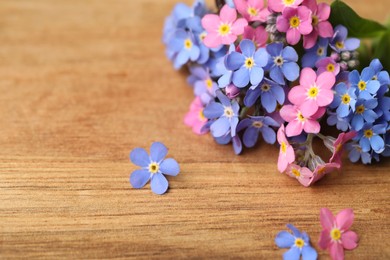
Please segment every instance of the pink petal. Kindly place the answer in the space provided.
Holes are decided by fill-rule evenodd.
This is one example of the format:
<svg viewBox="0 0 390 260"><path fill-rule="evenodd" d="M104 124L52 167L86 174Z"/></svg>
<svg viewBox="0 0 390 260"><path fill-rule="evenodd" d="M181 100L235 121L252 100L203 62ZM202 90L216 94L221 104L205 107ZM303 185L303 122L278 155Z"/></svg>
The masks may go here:
<svg viewBox="0 0 390 260"><path fill-rule="evenodd" d="M286 157L288 158L286 158L288 163L293 163L295 160L295 152L292 146L290 144L287 148Z"/></svg>
<svg viewBox="0 0 390 260"><path fill-rule="evenodd" d="M307 35L310 34L313 30L312 22L311 19L309 20L304 21L300 24L299 28L299 32L303 35Z"/></svg>
<svg viewBox="0 0 390 260"><path fill-rule="evenodd" d="M229 7L227 4L221 9L220 16L222 22L226 22L230 23L235 21L237 18L237 14L236 9Z"/></svg>
<svg viewBox="0 0 390 260"><path fill-rule="evenodd" d="M318 32L315 30L314 30L309 34L304 36L304 38L303 45L305 49L309 49L313 47L316 43L318 38Z"/></svg>
<svg viewBox="0 0 390 260"><path fill-rule="evenodd" d="M289 137L297 136L301 134L303 130L303 124L297 120L293 120L295 121L291 121L286 127L286 135Z"/></svg>
<svg viewBox="0 0 390 260"><path fill-rule="evenodd" d="M281 152L279 153L278 162L278 171L282 173L287 169L288 165L288 163L286 159L284 154Z"/></svg>
<svg viewBox="0 0 390 260"><path fill-rule="evenodd" d="M320 74L317 79L316 84L318 86L322 89L331 89L334 85L336 81L335 75L333 73L329 72L325 72L321 74Z"/></svg>
<svg viewBox="0 0 390 260"><path fill-rule="evenodd" d="M206 31L210 32L215 31L217 30L221 22L220 18L218 15L212 14L208 14L204 16L201 22L203 27L204 27Z"/></svg>
<svg viewBox="0 0 390 260"><path fill-rule="evenodd" d="M299 108L300 109L302 114L305 118L309 118L310 117L317 112L319 108L317 103L316 100L312 99L308 99L300 105Z"/></svg>
<svg viewBox="0 0 390 260"><path fill-rule="evenodd" d="M276 12L282 12L284 8L284 6L282 2L282 0L269 0L269 3L268 4L270 9Z"/></svg>
<svg viewBox="0 0 390 260"><path fill-rule="evenodd" d="M277 17L277 19L276 26L278 31L283 32L288 32L286 31L290 28L289 21L283 16L281 15Z"/></svg>
<svg viewBox="0 0 390 260"><path fill-rule="evenodd" d="M233 34L228 34L230 35L227 35L223 37L221 37L222 44L226 45L230 45L230 44L235 42L237 39L237 35Z"/></svg>
<svg viewBox="0 0 390 260"><path fill-rule="evenodd" d="M333 242L330 247L330 254L333 260L344 260L344 251L343 247L341 243Z"/></svg>
<svg viewBox="0 0 390 260"><path fill-rule="evenodd" d="M247 16L248 14L247 12L248 6L245 0L234 0L234 4L239 13L244 16Z"/></svg>
<svg viewBox="0 0 390 260"><path fill-rule="evenodd" d="M336 221L337 225L340 229L344 231L348 230L351 226L353 222L354 218L354 214L352 209L350 207L339 212L336 217Z"/></svg>
<svg viewBox="0 0 390 260"><path fill-rule="evenodd" d="M304 125L304 130L306 133L310 133L317 134L320 132L321 127L319 123L320 122L318 122L314 120L307 120Z"/></svg>
<svg viewBox="0 0 390 260"><path fill-rule="evenodd" d="M327 21L323 21L318 24L318 31L320 36L324 38L328 38L333 36L334 32L332 25Z"/></svg>
<svg viewBox="0 0 390 260"><path fill-rule="evenodd" d="M311 17L312 13L310 9L305 6L301 6L297 8L297 13L299 18L303 21L309 20L311 25L311 19L312 19Z"/></svg>
<svg viewBox="0 0 390 260"><path fill-rule="evenodd" d="M222 43L222 38L216 33L208 33L204 39L203 42L206 46L210 48L214 48L219 47Z"/></svg>
<svg viewBox="0 0 390 260"><path fill-rule="evenodd" d="M317 16L320 20L324 21L328 19L330 15L331 10L330 6L326 3L321 3L319 4L318 5L317 12Z"/></svg>
<svg viewBox="0 0 390 260"><path fill-rule="evenodd" d="M285 121L290 122L295 120L297 116L297 111L296 107L295 107L291 105L286 105L282 107L280 111L280 115Z"/></svg>
<svg viewBox="0 0 390 260"><path fill-rule="evenodd" d="M264 2L263 1L255 0L248 0L248 5L252 7L254 7L258 9L262 9L264 5Z"/></svg>
<svg viewBox="0 0 390 260"><path fill-rule="evenodd" d="M283 124L282 124L280 128L278 129L277 134L277 139L279 144L281 144L283 142L288 143L287 139L285 135L285 128Z"/></svg>
<svg viewBox="0 0 390 260"><path fill-rule="evenodd" d="M288 43L292 45L296 45L299 41L301 36L301 33L296 28L292 28L287 31L287 33L286 38Z"/></svg>
<svg viewBox="0 0 390 260"><path fill-rule="evenodd" d="M236 35L240 35L244 33L244 30L247 25L248 27L248 21L243 18L241 18L239 19L233 23L232 29L232 33Z"/></svg>
<svg viewBox="0 0 390 260"><path fill-rule="evenodd" d="M341 237L342 244L345 249L351 250L355 249L358 245L358 236L355 232L351 231L346 231L348 232L343 233Z"/></svg>
<svg viewBox="0 0 390 260"><path fill-rule="evenodd" d="M282 15L288 20L292 17L296 15L297 15L297 9L292 7L285 7L283 11Z"/></svg>
<svg viewBox="0 0 390 260"><path fill-rule="evenodd" d="M326 89L321 89L321 91L317 99L317 102L318 106L323 107L327 106L332 102L334 98L334 94L332 90Z"/></svg>
<svg viewBox="0 0 390 260"><path fill-rule="evenodd" d="M325 113L326 111L326 109L321 107L322 108L319 108L317 112L311 116L311 119L315 120L322 117Z"/></svg>
<svg viewBox="0 0 390 260"><path fill-rule="evenodd" d="M303 5L307 7L314 13L317 11L317 4L316 0L305 0L303 3Z"/></svg>
<svg viewBox="0 0 390 260"><path fill-rule="evenodd" d="M184 119L184 122L187 126L192 127L194 124L196 120L196 115L193 114L195 113L190 112L188 113L187 113Z"/></svg>
<svg viewBox="0 0 390 260"><path fill-rule="evenodd" d="M259 19L258 20L262 22L264 22L268 19L266 18L272 13L266 8L262 10L261 10L258 15Z"/></svg>
<svg viewBox="0 0 390 260"><path fill-rule="evenodd" d="M320 248L324 250L328 248L330 244L331 240L330 234L328 230L322 230L320 236L320 238L318 244Z"/></svg>
<svg viewBox="0 0 390 260"><path fill-rule="evenodd" d="M304 87L309 88L314 84L317 78L316 72L313 69L309 68L305 68L301 71L300 80L300 85Z"/></svg>
<svg viewBox="0 0 390 260"><path fill-rule="evenodd" d="M198 135L202 135L206 133L205 131L202 131L202 129L205 124L204 122L199 121L194 124L192 129L194 133Z"/></svg>
<svg viewBox="0 0 390 260"><path fill-rule="evenodd" d="M305 102L305 101L307 97L307 91L304 87L300 86L297 86L292 88L288 94L288 98L291 103L298 106Z"/></svg>
<svg viewBox="0 0 390 260"><path fill-rule="evenodd" d="M320 212L320 220L321 226L325 229L330 231L333 227L333 225L335 221L335 219L333 215L329 209L327 208L322 208Z"/></svg>

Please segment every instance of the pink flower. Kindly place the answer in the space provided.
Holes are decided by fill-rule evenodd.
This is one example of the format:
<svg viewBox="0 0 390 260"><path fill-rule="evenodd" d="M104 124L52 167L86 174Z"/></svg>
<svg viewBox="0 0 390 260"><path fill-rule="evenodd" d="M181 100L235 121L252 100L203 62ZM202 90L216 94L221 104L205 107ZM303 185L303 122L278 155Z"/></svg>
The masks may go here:
<svg viewBox="0 0 390 260"><path fill-rule="evenodd" d="M243 39L247 39L252 40L257 48L265 47L268 39L268 34L264 28L265 27L260 26L255 29L250 26L246 26L244 30Z"/></svg>
<svg viewBox="0 0 390 260"><path fill-rule="evenodd" d="M298 165L294 164L290 164L287 168L286 173L288 175L291 177L296 178L303 186L307 187L310 185L310 181L313 177L313 172L309 171L311 170L305 167L301 167Z"/></svg>
<svg viewBox="0 0 390 260"><path fill-rule="evenodd" d="M316 0L304 0L303 5L308 7L312 12L312 21L313 31L309 34L304 36L303 45L305 49L309 49L313 47L316 43L319 35L323 38L329 38L333 36L334 32L333 28L330 22L327 21L329 18L331 10L330 6L328 4L324 3L317 4Z"/></svg>
<svg viewBox="0 0 390 260"><path fill-rule="evenodd" d="M193 132L199 135L205 134L206 132L201 130L206 123L208 121L203 114L204 106L200 98L196 97L193 101L190 106L190 110L186 115L184 119L184 122L187 126L192 127Z"/></svg>
<svg viewBox="0 0 390 260"><path fill-rule="evenodd" d="M228 45L235 42L237 38L237 36L243 34L245 26L249 23L243 18L237 19L237 14L236 9L232 8L226 5L221 9L220 16L213 14L208 14L203 17L202 21L202 25L207 32L207 34L203 41L206 46L210 48L215 48L220 46L221 44Z"/></svg>
<svg viewBox="0 0 390 260"><path fill-rule="evenodd" d="M335 218L331 211L326 208L322 208L320 214L320 219L321 225L323 229L321 233L319 242L318 244L320 248L324 249L328 249L333 260L344 260L344 249L351 250L355 249L358 245L358 235L354 232L349 230L352 225L354 218L354 214L352 209L348 208L340 211Z"/></svg>
<svg viewBox="0 0 390 260"><path fill-rule="evenodd" d="M351 131L351 132L339 134L338 138L334 141L333 146L333 153L329 163L331 163L335 162L336 163L341 164L341 158L344 148L344 144L355 137L357 133L355 131Z"/></svg>
<svg viewBox="0 0 390 260"><path fill-rule="evenodd" d="M284 125L282 125L279 129L277 133L277 138L278 142L280 145L280 151L278 161L278 170L282 173L287 169L288 165L294 162L295 160L295 153L293 148L289 143L286 137Z"/></svg>
<svg viewBox="0 0 390 260"><path fill-rule="evenodd" d="M330 72L334 74L336 76L339 74L340 70L340 66L339 64L335 62L335 60L329 57L326 57L316 62L315 66L318 68L317 73L318 75L323 73L324 72Z"/></svg>
<svg viewBox="0 0 390 260"><path fill-rule="evenodd" d="M317 166L313 173L313 178L310 180L309 185L311 185L317 182L321 179L327 174L336 170L340 168L340 164L336 163L326 163Z"/></svg>
<svg viewBox="0 0 390 260"><path fill-rule="evenodd" d="M307 35L311 33L313 29L312 24L311 10L304 6L301 6L297 8L291 8L289 7L284 9L282 15L277 17L277 30L281 32L286 32L286 38L288 43L292 45L296 44L300 41L301 35Z"/></svg>
<svg viewBox="0 0 390 260"><path fill-rule="evenodd" d="M267 18L270 13L268 9L264 7L264 1L262 0L234 0L234 2L235 6L238 11L246 20L251 21L249 22L256 21L264 22L268 19Z"/></svg>
<svg viewBox="0 0 390 260"><path fill-rule="evenodd" d="M313 69L309 68L305 68L301 71L300 80L300 85L292 88L288 95L289 100L295 105L299 106L300 111L301 109L303 117L309 117L316 113L320 107L324 107L328 105L332 102L334 98L334 94L332 90L331 90L334 85L336 80L334 74L330 72L325 72L321 74L317 77L317 75Z"/></svg>
<svg viewBox="0 0 390 260"><path fill-rule="evenodd" d="M303 130L307 133L311 133L315 134L319 133L321 127L317 119L323 116L325 112L325 108L318 109L317 113L309 117L304 117L301 111L297 106L293 105L284 105L280 111L280 114L283 119L290 123L286 127L286 133L288 137L297 136L301 134Z"/></svg>
<svg viewBox="0 0 390 260"><path fill-rule="evenodd" d="M270 9L275 12L282 12L286 7L290 7L295 8L299 6L303 1L304 0L269 0L268 3Z"/></svg>

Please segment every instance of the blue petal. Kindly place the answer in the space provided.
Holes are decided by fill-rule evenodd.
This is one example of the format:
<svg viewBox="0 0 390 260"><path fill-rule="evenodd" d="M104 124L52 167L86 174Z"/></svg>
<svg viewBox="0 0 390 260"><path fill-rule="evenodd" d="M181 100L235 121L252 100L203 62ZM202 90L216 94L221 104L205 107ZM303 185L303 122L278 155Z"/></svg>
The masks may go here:
<svg viewBox="0 0 390 260"><path fill-rule="evenodd" d="M286 260L300 260L300 255L301 253L299 248L294 246L295 247L290 247L292 248L283 254L283 259Z"/></svg>
<svg viewBox="0 0 390 260"><path fill-rule="evenodd" d="M227 86L231 83L232 76L232 72L230 71L229 71L223 75L223 76L219 78L218 83L218 84L220 88L223 88Z"/></svg>
<svg viewBox="0 0 390 260"><path fill-rule="evenodd" d="M224 110L223 106L219 103L214 102L210 102L206 107L203 112L205 117L209 119L211 119L218 118L223 115L224 111Z"/></svg>
<svg viewBox="0 0 390 260"><path fill-rule="evenodd" d="M238 117L233 117L230 122L231 134L231 136L235 136L236 134L236 129L239 121Z"/></svg>
<svg viewBox="0 0 390 260"><path fill-rule="evenodd" d="M232 52L227 56L225 64L227 69L232 70L236 70L240 68L244 63L245 61L245 57L240 53L236 52Z"/></svg>
<svg viewBox="0 0 390 260"><path fill-rule="evenodd" d="M252 127L248 127L246 131L244 133L243 137L243 141L246 147L250 148L255 146L256 143L258 139L259 132L256 128Z"/></svg>
<svg viewBox="0 0 390 260"><path fill-rule="evenodd" d="M374 135L371 139L370 141L372 149L377 153L379 153L379 154L383 152L385 148L385 144L383 139L379 136L378 135Z"/></svg>
<svg viewBox="0 0 390 260"><path fill-rule="evenodd" d="M371 164L371 157L369 153L363 153L362 152L361 157L363 164Z"/></svg>
<svg viewBox="0 0 390 260"><path fill-rule="evenodd" d="M360 154L358 150L354 148L350 151L349 155L349 159L350 157L351 162L356 163L360 158Z"/></svg>
<svg viewBox="0 0 390 260"><path fill-rule="evenodd" d="M266 109L268 113L271 113L275 111L276 107L276 100L274 96L273 96L268 92L264 93L263 94L261 97L261 100L262 106Z"/></svg>
<svg viewBox="0 0 390 260"><path fill-rule="evenodd" d="M374 111L370 110L366 110L363 114L363 116L366 121L366 122L371 123L373 123L375 120L376 118L377 120L378 116Z"/></svg>
<svg viewBox="0 0 390 260"><path fill-rule="evenodd" d="M264 70L262 68L255 66L255 68L254 66L250 72L250 81L252 85L257 85L263 80L264 74Z"/></svg>
<svg viewBox="0 0 390 260"><path fill-rule="evenodd" d="M287 227L292 230L294 236L297 237L302 237L302 235L300 231L294 226L291 224L287 224Z"/></svg>
<svg viewBox="0 0 390 260"><path fill-rule="evenodd" d="M285 61L290 61L297 62L298 60L298 55L294 48L288 46L284 48L282 52L282 56Z"/></svg>
<svg viewBox="0 0 390 260"><path fill-rule="evenodd" d="M151 179L151 188L153 192L159 195L161 195L165 193L167 191L168 187L168 182L167 180L162 173L157 173L153 175Z"/></svg>
<svg viewBox="0 0 390 260"><path fill-rule="evenodd" d="M225 145L229 143L231 140L232 139L230 134L227 134L227 135L220 137L216 137L214 138L217 143L221 145Z"/></svg>
<svg viewBox="0 0 390 260"><path fill-rule="evenodd" d="M302 67L309 67L313 68L318 59L318 57L315 52L307 52L302 58Z"/></svg>
<svg viewBox="0 0 390 260"><path fill-rule="evenodd" d="M368 67L366 69L365 67L361 73L361 79L366 82L370 81L374 76L375 75L375 71L372 68Z"/></svg>
<svg viewBox="0 0 390 260"><path fill-rule="evenodd" d="M353 127L353 131L354 130L358 131L361 130L364 124L364 122L363 117L359 115L355 115L353 118L351 123Z"/></svg>
<svg viewBox="0 0 390 260"><path fill-rule="evenodd" d="M261 93L261 92L260 88L257 88L253 90L251 89L248 90L244 99L244 102L245 106L250 107L254 104L259 97Z"/></svg>
<svg viewBox="0 0 390 260"><path fill-rule="evenodd" d="M240 48L245 57L252 57L255 52L255 46L252 40L245 39L240 42Z"/></svg>
<svg viewBox="0 0 390 260"><path fill-rule="evenodd" d="M387 125L385 124L380 124L373 126L373 128L372 129L375 134L385 134L386 132Z"/></svg>
<svg viewBox="0 0 390 260"><path fill-rule="evenodd" d="M239 136L234 136L232 139L233 147L235 154L239 155L242 151L242 144L240 139Z"/></svg>
<svg viewBox="0 0 390 260"><path fill-rule="evenodd" d="M283 49L283 43L275 43L267 45L266 49L269 54L274 57L279 56L281 53Z"/></svg>
<svg viewBox="0 0 390 260"><path fill-rule="evenodd" d="M190 57L190 53L184 50L183 50L179 52L179 53L175 59L174 64L175 69L178 69L183 65L187 63Z"/></svg>
<svg viewBox="0 0 390 260"><path fill-rule="evenodd" d="M346 40L345 41L344 43L346 50L351 51L356 50L360 45L360 40L355 38L350 38Z"/></svg>
<svg viewBox="0 0 390 260"><path fill-rule="evenodd" d="M271 89L271 91L274 95L274 96L278 102L280 104L284 104L285 100L285 92L283 88L281 86L274 84Z"/></svg>
<svg viewBox="0 0 390 260"><path fill-rule="evenodd" d="M155 162L160 162L164 159L167 154L168 150L166 146L163 144L159 142L154 142L151 146L150 151L151 159Z"/></svg>
<svg viewBox="0 0 390 260"><path fill-rule="evenodd" d="M336 111L339 117L344 117L348 116L349 112L350 112L349 107L349 106L344 104L340 104L340 105L337 109Z"/></svg>
<svg viewBox="0 0 390 260"><path fill-rule="evenodd" d="M380 59L376 59L372 60L369 66L376 72L374 73L379 73L383 68L383 66L379 60Z"/></svg>
<svg viewBox="0 0 390 260"><path fill-rule="evenodd" d="M316 260L318 256L318 255L315 249L310 246L307 245L302 248L302 256L303 260Z"/></svg>
<svg viewBox="0 0 390 260"><path fill-rule="evenodd" d="M130 182L133 188L137 188L138 189L144 187L149 180L151 175L149 171L144 169L140 169L133 171L130 177Z"/></svg>
<svg viewBox="0 0 390 260"><path fill-rule="evenodd" d="M282 85L285 83L284 78L282 72L280 68L275 66L276 67L271 68L270 73L270 75L271 79L272 79L279 84L283 84Z"/></svg>
<svg viewBox="0 0 390 260"><path fill-rule="evenodd" d="M146 167L149 165L150 161L150 159L148 153L142 148L136 148L132 150L130 154L130 158L131 162L138 166L142 167Z"/></svg>
<svg viewBox="0 0 390 260"><path fill-rule="evenodd" d="M235 85L239 88L243 88L247 86L249 82L250 79L249 74L249 70L244 67L241 68L233 73L233 77L232 80L234 84Z"/></svg>
<svg viewBox="0 0 390 260"><path fill-rule="evenodd" d="M224 106L231 106L230 99L222 93L223 92L219 90L219 91L216 92L216 94L219 100L222 104Z"/></svg>
<svg viewBox="0 0 390 260"><path fill-rule="evenodd" d="M295 241L295 237L290 233L286 231L282 231L278 233L275 239L275 241L276 245L280 248L288 248L294 245Z"/></svg>
<svg viewBox="0 0 390 260"><path fill-rule="evenodd" d="M289 63L284 63L282 66L282 71L286 78L290 81L295 81L299 76L299 67L296 63L292 62L287 62Z"/></svg>
<svg viewBox="0 0 390 260"><path fill-rule="evenodd" d="M369 99L371 100L367 100L364 104L365 107L367 108L372 109L376 108L378 104L378 100L376 99Z"/></svg>
<svg viewBox="0 0 390 260"><path fill-rule="evenodd" d="M262 130L262 134L264 141L270 144L274 144L276 140L276 136L275 132L272 128L265 126L263 126Z"/></svg>
<svg viewBox="0 0 390 260"><path fill-rule="evenodd" d="M366 138L364 137L360 139L359 144L362 149L363 152L367 152L371 150L371 148L370 141Z"/></svg>
<svg viewBox="0 0 390 260"><path fill-rule="evenodd" d="M238 125L236 131L239 132L248 127L252 124L252 120L248 118L244 118L246 119L241 120Z"/></svg>
<svg viewBox="0 0 390 260"><path fill-rule="evenodd" d="M380 82L376 80L370 80L367 84L366 88L369 93L373 94L377 93L378 89L379 91L380 86Z"/></svg>
<svg viewBox="0 0 390 260"><path fill-rule="evenodd" d="M358 84L360 80L360 76L358 71L356 70L355 70L350 73L349 74L349 80L352 85L356 85Z"/></svg>
<svg viewBox="0 0 390 260"><path fill-rule="evenodd" d="M264 67L267 65L269 58L269 56L265 48L261 48L257 50L254 55L254 59L257 66Z"/></svg>
<svg viewBox="0 0 390 260"><path fill-rule="evenodd" d="M221 118L220 118L213 123L210 128L211 132L214 137L221 137L227 134L227 133L230 129L230 124L228 119L224 117L223 117Z"/></svg>
<svg viewBox="0 0 390 260"><path fill-rule="evenodd" d="M166 159L160 164L160 169L163 174L167 175L176 176L180 172L180 168L178 163L174 159L170 158Z"/></svg>

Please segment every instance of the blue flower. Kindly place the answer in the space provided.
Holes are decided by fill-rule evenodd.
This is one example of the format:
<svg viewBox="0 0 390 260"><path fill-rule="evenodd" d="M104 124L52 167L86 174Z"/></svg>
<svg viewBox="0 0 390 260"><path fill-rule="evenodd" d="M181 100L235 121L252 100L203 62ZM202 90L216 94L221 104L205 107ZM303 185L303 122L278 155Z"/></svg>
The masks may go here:
<svg viewBox="0 0 390 260"><path fill-rule="evenodd" d="M340 53L343 51L353 51L357 49L360 45L360 40L356 38L348 38L347 40L348 32L347 28L341 25L339 25L334 28L334 35L330 42L330 47L338 53Z"/></svg>
<svg viewBox="0 0 390 260"><path fill-rule="evenodd" d="M357 70L352 71L349 75L349 81L351 85L351 86L356 87L359 99L360 98L368 100L376 96L376 94L380 87L380 82L377 80L373 80L374 76L375 76L375 72L372 68L368 67L364 69L363 70L361 76Z"/></svg>
<svg viewBox="0 0 390 260"><path fill-rule="evenodd" d="M194 40L194 37L192 33L180 29L175 32L174 36L171 40L168 45L168 49L174 53L173 55L174 65L175 69L179 69L185 64L189 61L196 61L200 55L200 51L199 47Z"/></svg>
<svg viewBox="0 0 390 260"><path fill-rule="evenodd" d="M216 93L218 98L221 103L214 102L214 101L210 102L203 112L205 117L209 119L217 119L211 124L210 129L212 135L216 138L222 137L227 135L230 130L232 138L236 135L236 129L239 119L238 120L239 112L239 108L240 110L239 104L235 101L231 102L229 98L224 95L219 89Z"/></svg>
<svg viewBox="0 0 390 260"><path fill-rule="evenodd" d="M130 177L130 182L133 187L138 189L144 187L149 180L151 180L151 188L153 192L160 195L165 193L168 188L168 182L164 175L176 176L180 172L180 168L177 162L173 158L164 159L167 154L168 150L163 143L155 142L151 145L150 152L150 157L147 153L144 148L136 148L130 152L130 158L131 162L138 166L143 168L133 171Z"/></svg>
<svg viewBox="0 0 390 260"><path fill-rule="evenodd" d="M314 68L315 65L317 61L327 56L327 52L329 41L328 39L324 38L319 38L319 40L317 44L313 47L307 50L306 51L302 58L302 67L309 67Z"/></svg>
<svg viewBox="0 0 390 260"><path fill-rule="evenodd" d="M356 101L356 96L355 94L356 88L352 86L348 88L346 84L342 82L335 87L336 93L333 101L330 106L332 108L337 108L336 112L338 116L342 118L348 116L352 109L354 112Z"/></svg>
<svg viewBox="0 0 390 260"><path fill-rule="evenodd" d="M276 245L280 248L291 248L283 254L283 259L290 260L294 259L299 260L302 255L302 260L316 260L318 255L316 251L310 244L310 239L308 235L304 232L302 233L298 230L291 224L287 224L287 227L292 230L293 234L289 233L291 232L283 231L279 232L276 237L275 240Z"/></svg>
<svg viewBox="0 0 390 260"><path fill-rule="evenodd" d="M214 82L209 73L209 69L202 66L192 66L194 67L190 67L190 70L191 74L188 79L189 83L194 86L194 93L197 97L198 95L203 103L204 104L208 104L216 95L215 93L218 88L218 86L216 82Z"/></svg>
<svg viewBox="0 0 390 260"><path fill-rule="evenodd" d="M382 154L382 155L386 157L390 157L390 132L386 132L386 134L384 136L385 145L385 149Z"/></svg>
<svg viewBox="0 0 390 260"><path fill-rule="evenodd" d="M232 43L229 47L227 54L223 57L220 57L216 65L216 69L219 73L218 77L219 76L221 76L218 80L218 84L220 88L224 88L228 86L232 82L233 70L228 69L226 64L226 60L229 54L230 54L235 51L235 45L233 44Z"/></svg>
<svg viewBox="0 0 390 260"><path fill-rule="evenodd" d="M368 123L363 126L363 127L358 133L356 140L359 140L359 144L363 152L368 152L372 149L374 152L379 154L383 152L385 148L385 144L383 138L379 135L387 133L386 132L387 126L387 124L383 124L375 125Z"/></svg>
<svg viewBox="0 0 390 260"><path fill-rule="evenodd" d="M351 121L352 129L357 131L361 130L365 122L369 123L373 123L378 117L378 115L372 110L377 107L378 103L377 99L370 99L368 100L360 99L356 101L353 117Z"/></svg>
<svg viewBox="0 0 390 260"><path fill-rule="evenodd" d="M266 116L267 117L261 116L254 116L252 117L243 119L238 125L237 132L242 131L240 130L246 129L243 136L243 141L245 146L249 148L254 147L258 140L259 134L261 133L265 142L270 144L274 144L276 140L275 130L270 127L278 127L281 125L270 117Z"/></svg>
<svg viewBox="0 0 390 260"><path fill-rule="evenodd" d="M253 106L259 97L261 96L261 103L268 113L271 113L275 111L278 103L281 105L283 105L285 101L285 92L283 88L278 84L268 79L264 78L262 82L259 85L249 88L244 99L245 106L249 107Z"/></svg>
<svg viewBox="0 0 390 260"><path fill-rule="evenodd" d="M337 115L337 113L333 113L329 112L329 115L327 119L327 124L330 126L335 126L336 124L337 129L344 132L348 131L350 128L350 124L349 124L351 117L351 113L349 116L342 118Z"/></svg>
<svg viewBox="0 0 390 260"><path fill-rule="evenodd" d="M371 164L371 154L367 152L363 152L361 147L356 143L348 143L346 146L346 148L349 152L348 156L351 161L351 162L355 163L361 159L362 163L365 164Z"/></svg>
<svg viewBox="0 0 390 260"><path fill-rule="evenodd" d="M390 97L385 96L378 99L378 106L375 110L375 111L380 118L378 119L380 120L384 120L382 121L389 122L390 120Z"/></svg>
<svg viewBox="0 0 390 260"><path fill-rule="evenodd" d="M377 93L378 96L382 96L389 91L389 87L390 81L389 73L386 71L382 71L383 67L381 63L378 59L374 59L370 64L370 66L369 67L375 71L375 75L373 78L373 80L377 80L379 81L381 86Z"/></svg>
<svg viewBox="0 0 390 260"><path fill-rule="evenodd" d="M227 69L233 71L232 81L237 87L242 88L247 86L249 82L253 85L258 85L262 81L264 74L263 66L264 68L267 64L268 56L266 50L263 48L258 49L257 52L253 41L245 39L240 42L240 48L243 53L235 52L235 51L229 54L226 59L226 65Z"/></svg>
<svg viewBox="0 0 390 260"><path fill-rule="evenodd" d="M270 71L270 78L279 84L284 85L285 83L284 77L291 82L296 80L299 76L300 69L296 62L298 61L298 56L296 52L292 47L288 46L283 49L283 43L275 43L267 45L266 49L269 54L269 58L268 63L266 67L266 70Z"/></svg>

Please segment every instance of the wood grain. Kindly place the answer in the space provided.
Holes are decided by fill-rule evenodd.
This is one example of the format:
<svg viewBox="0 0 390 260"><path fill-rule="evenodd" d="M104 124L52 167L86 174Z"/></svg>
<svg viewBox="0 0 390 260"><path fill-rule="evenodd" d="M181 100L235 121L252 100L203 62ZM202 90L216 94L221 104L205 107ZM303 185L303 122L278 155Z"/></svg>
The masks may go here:
<svg viewBox="0 0 390 260"><path fill-rule="evenodd" d="M233 153L231 147L216 145L209 136L197 137L181 121L193 96L186 82L186 74L174 71L164 55L164 47L160 41L163 21L177 0L113 0L109 1L93 0L86 1L72 0L1 0L0 5L0 259L23 258L77 259L82 258L131 258L144 259L218 258L277 259L283 254L272 242L275 236L288 222L309 233L315 246L320 233L319 214L320 207L329 207L334 213L346 207L354 208L356 218L353 228L361 237L359 248L346 254L346 259L390 259L389 160L372 166L353 165L347 162L342 172L330 175L315 187L306 189L293 180L276 172L277 148L264 144L237 157ZM163 141L170 149L169 156L176 158L181 164L182 172L170 181L169 193L163 196L153 195L148 186L140 190L131 189L128 180L129 175L136 167L128 161L129 151L135 147L148 147L154 141ZM388 1L349 0L350 4L364 16L383 21L388 14ZM327 252L319 251L321 259L328 259Z"/></svg>

